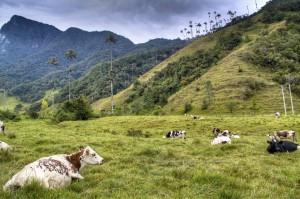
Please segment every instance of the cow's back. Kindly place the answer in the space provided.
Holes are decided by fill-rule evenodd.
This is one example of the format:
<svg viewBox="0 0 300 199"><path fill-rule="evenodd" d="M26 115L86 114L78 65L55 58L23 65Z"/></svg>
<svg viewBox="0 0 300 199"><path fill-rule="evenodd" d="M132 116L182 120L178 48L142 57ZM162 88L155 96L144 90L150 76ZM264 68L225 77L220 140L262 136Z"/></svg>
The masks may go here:
<svg viewBox="0 0 300 199"><path fill-rule="evenodd" d="M11 187L21 187L28 183L32 182L34 180L38 181L44 186L48 188L60 188L65 187L71 184L72 176L69 174L72 169L64 160L64 155L49 156L51 157L42 158L34 162L27 165L20 171L16 174L4 185L3 190L7 190Z"/></svg>

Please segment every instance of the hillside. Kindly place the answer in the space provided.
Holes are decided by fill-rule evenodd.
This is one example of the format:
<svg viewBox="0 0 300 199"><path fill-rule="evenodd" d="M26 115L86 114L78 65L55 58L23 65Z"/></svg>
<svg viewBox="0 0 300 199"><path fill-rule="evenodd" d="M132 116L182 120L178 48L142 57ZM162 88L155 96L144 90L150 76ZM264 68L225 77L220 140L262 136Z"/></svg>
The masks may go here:
<svg viewBox="0 0 300 199"><path fill-rule="evenodd" d="M299 7L295 6L295 1L291 0L284 3L273 1L268 4L260 12L249 17L245 17L235 21L234 25L228 26L206 36L196 40L191 44L178 52L168 59L155 67L155 68L139 78L139 84L132 85L127 89L115 96L116 106L122 114L142 114L147 113L162 114L181 114L185 113L198 114L239 113L245 114L283 112L283 102L281 92L281 84L284 84L288 112L291 113L291 105L288 90L288 83L290 83L293 93L293 99L294 107L299 107L300 103L297 83L299 79L297 74L300 70L299 61L297 54L299 39L298 33ZM103 99L93 104L96 110L109 110L110 99ZM283 41L281 35L289 35ZM283 52L284 47L289 49ZM286 79L287 75L293 78ZM275 9L277 14L272 14Z"/></svg>
<svg viewBox="0 0 300 199"><path fill-rule="evenodd" d="M96 65L109 59L109 51L110 47L105 41L107 34L113 34L117 40L117 45L113 49L113 53L114 59L133 53L155 50L162 48L170 48L173 46L184 46L187 41L179 40L155 39L143 44L135 44L127 38L109 31L100 31L89 32L74 27L70 28L65 31L61 31L51 25L45 24L16 15L0 28L0 63L1 75L6 78L7 82L0 81L0 87L6 87L10 90L10 94L19 97L21 101L32 103L43 98L47 90L51 89L51 82L54 82L56 88L61 88L65 86L67 81L66 74L66 69L72 66L72 72L71 76L73 80L78 79L83 76L92 68ZM77 54L77 58L71 61L65 58L65 54L69 49L73 49ZM51 57L55 57L60 64L55 68L48 64Z"/></svg>

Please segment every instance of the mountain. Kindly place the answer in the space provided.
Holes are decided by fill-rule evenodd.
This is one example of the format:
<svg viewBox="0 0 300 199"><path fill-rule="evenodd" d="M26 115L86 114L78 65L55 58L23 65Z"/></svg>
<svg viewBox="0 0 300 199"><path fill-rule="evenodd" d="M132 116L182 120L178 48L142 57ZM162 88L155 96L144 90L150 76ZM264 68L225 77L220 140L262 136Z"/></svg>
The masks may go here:
<svg viewBox="0 0 300 199"><path fill-rule="evenodd" d="M18 96L22 101L33 102L42 98L47 90L51 88L51 82L55 81L56 87L60 88L64 86L66 81L66 69L71 66L72 68L72 80L77 79L81 77L92 68L99 63L109 59L109 51L110 47L105 41L107 34L114 34L117 40L117 45L113 49L114 60L132 52L138 52L156 49L167 46L178 45L185 45L186 42L181 40L170 40L162 39L146 42L148 43L135 45L132 41L120 35L107 31L100 31L89 32L76 28L70 28L65 31L61 31L51 25L45 24L19 16L13 16L9 21L1 27L0 34L0 68L2 72L2 81L0 81L0 87L9 87L11 95ZM77 58L70 61L65 58L65 54L69 49L73 49L77 54ZM51 57L57 57L59 64L58 68L54 68L47 63Z"/></svg>
<svg viewBox="0 0 300 199"><path fill-rule="evenodd" d="M214 114L235 113L246 114L284 112L283 108L281 84L283 85L287 108L290 114L292 107L289 92L289 83L291 87L294 108L300 106L300 62L299 64L300 25L299 0L288 0L283 2L279 0L273 0L257 13L250 16L239 16L234 18L226 26L196 40L143 75L126 89L115 95L116 114L181 114L185 113L196 114ZM104 98L92 104L97 111L110 111L110 98Z"/></svg>

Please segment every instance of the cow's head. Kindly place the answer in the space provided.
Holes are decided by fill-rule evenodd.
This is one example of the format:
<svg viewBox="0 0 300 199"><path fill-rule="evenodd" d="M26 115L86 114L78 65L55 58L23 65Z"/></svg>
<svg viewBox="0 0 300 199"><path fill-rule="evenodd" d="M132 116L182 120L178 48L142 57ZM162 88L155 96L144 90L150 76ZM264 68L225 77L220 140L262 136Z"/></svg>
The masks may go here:
<svg viewBox="0 0 300 199"><path fill-rule="evenodd" d="M186 139L186 131L183 131L179 132L178 138L179 137L183 138L181 139Z"/></svg>
<svg viewBox="0 0 300 199"><path fill-rule="evenodd" d="M267 141L268 144L269 142L269 146L267 147L267 151L271 154L275 153L276 152L280 151L280 149L278 145L278 140L275 138L272 139Z"/></svg>
<svg viewBox="0 0 300 199"><path fill-rule="evenodd" d="M104 162L104 158L103 158L96 153L91 147L87 146L86 148L80 147L81 148L79 149L83 151L82 157L81 155L81 159L80 161L85 163L86 164L103 164Z"/></svg>

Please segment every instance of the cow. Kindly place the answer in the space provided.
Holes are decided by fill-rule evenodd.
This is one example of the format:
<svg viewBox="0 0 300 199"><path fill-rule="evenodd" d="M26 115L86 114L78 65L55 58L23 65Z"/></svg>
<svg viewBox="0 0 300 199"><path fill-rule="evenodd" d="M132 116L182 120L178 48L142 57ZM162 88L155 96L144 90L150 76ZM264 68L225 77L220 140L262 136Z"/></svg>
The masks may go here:
<svg viewBox="0 0 300 199"><path fill-rule="evenodd" d="M79 171L88 165L104 164L104 159L97 154L91 147L87 146L86 148L80 147L78 152L70 154L60 154L42 158L31 163L27 165L20 171L16 174L3 186L3 190L6 191L12 189L23 187L24 185L33 181L37 181L43 186L47 188L53 189L66 187L71 184L72 179L84 179L79 173Z"/></svg>
<svg viewBox="0 0 300 199"><path fill-rule="evenodd" d="M198 120L203 119L201 116L192 116L194 115L190 116L193 118L191 119L200 119Z"/></svg>
<svg viewBox="0 0 300 199"><path fill-rule="evenodd" d="M296 149L300 149L300 145L299 147L298 144L292 142L286 141L279 141L275 138L274 137L271 141L267 141L268 144L269 142L269 146L267 148L268 154L269 152L272 156L275 152L292 152L298 150Z"/></svg>
<svg viewBox="0 0 300 199"><path fill-rule="evenodd" d="M2 141L0 141L0 151L10 151L8 152L12 151L12 148L6 143Z"/></svg>
<svg viewBox="0 0 300 199"><path fill-rule="evenodd" d="M277 112L274 114L276 119L277 119L281 116L280 112Z"/></svg>
<svg viewBox="0 0 300 199"><path fill-rule="evenodd" d="M0 130L5 136L6 134L6 129L3 122L1 120L0 123Z"/></svg>
<svg viewBox="0 0 300 199"><path fill-rule="evenodd" d="M163 138L179 138L186 139L186 132L184 131L171 130L173 131L169 131L166 135L167 136L163 136Z"/></svg>
<svg viewBox="0 0 300 199"><path fill-rule="evenodd" d="M279 140L283 138L289 138L293 140L293 141L297 141L297 140L296 136L295 131L289 130L284 130L280 131L277 131L273 132L274 137Z"/></svg>
<svg viewBox="0 0 300 199"><path fill-rule="evenodd" d="M215 138L211 141L211 145L224 144L231 144L231 140L229 136L219 136Z"/></svg>

